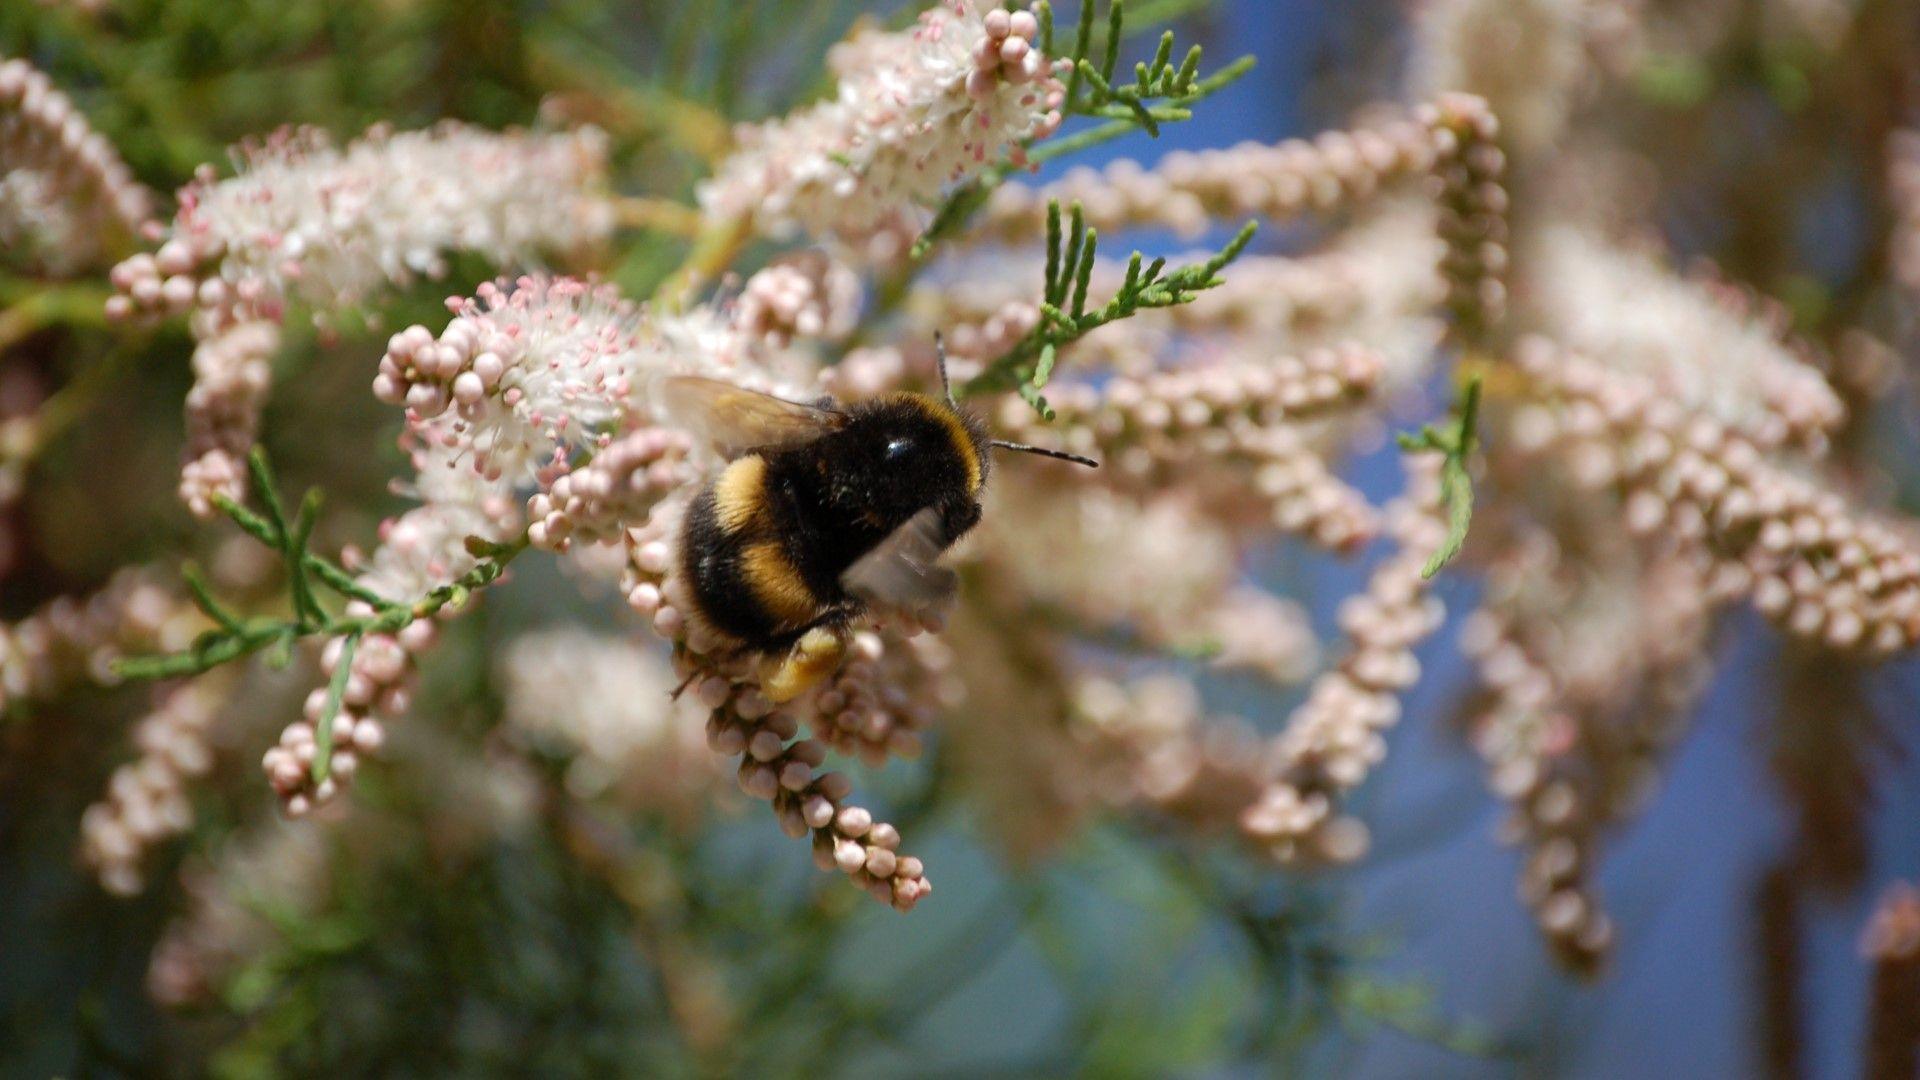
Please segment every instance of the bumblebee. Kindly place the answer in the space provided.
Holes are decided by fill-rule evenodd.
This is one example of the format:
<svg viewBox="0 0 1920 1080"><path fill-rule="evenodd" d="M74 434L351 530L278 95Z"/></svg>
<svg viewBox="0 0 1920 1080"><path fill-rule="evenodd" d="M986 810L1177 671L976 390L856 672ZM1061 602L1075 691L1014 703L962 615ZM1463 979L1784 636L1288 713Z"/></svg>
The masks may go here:
<svg viewBox="0 0 1920 1080"><path fill-rule="evenodd" d="M1098 467L1087 458L991 438L983 422L953 399L940 349L941 399L907 391L844 407L830 397L805 405L697 376L669 378L662 390L668 411L731 460L685 509L679 536L681 592L690 620L726 653L763 656L762 690L774 702L790 701L831 671L841 658L849 622L871 609L927 614L955 592L958 577L936 560L979 520L992 448L1037 454Z"/></svg>

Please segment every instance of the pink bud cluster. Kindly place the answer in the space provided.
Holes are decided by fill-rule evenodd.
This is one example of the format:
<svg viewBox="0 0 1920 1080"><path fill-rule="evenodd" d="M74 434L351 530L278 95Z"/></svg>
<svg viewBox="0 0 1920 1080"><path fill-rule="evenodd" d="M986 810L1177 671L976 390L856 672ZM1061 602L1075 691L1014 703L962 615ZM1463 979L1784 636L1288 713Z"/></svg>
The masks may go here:
<svg viewBox="0 0 1920 1080"><path fill-rule="evenodd" d="M1164 310L1165 316L1180 330L1275 336L1291 345L1329 345L1337 341L1353 341L1384 351L1406 339L1406 352L1429 353L1438 334L1427 313L1439 309L1447 292L1438 270L1445 246L1432 234L1433 220L1411 208L1355 228L1333 248L1298 258L1242 256L1221 286L1198 293L1192 302Z"/></svg>
<svg viewBox="0 0 1920 1080"><path fill-rule="evenodd" d="M1723 591L1748 595L1756 608L1794 635L1837 649L1883 658L1920 641L1920 548L1892 525L1858 517L1839 494L1769 461L1755 444L1707 415L1691 413L1646 381L1567 354L1539 338L1522 344L1518 362L1557 405L1529 410L1516 421L1518 442L1533 450L1550 450L1582 487L1618 491L1628 529L1640 534L1663 533L1711 552Z"/></svg>
<svg viewBox="0 0 1920 1080"><path fill-rule="evenodd" d="M752 220L759 231L785 237L799 232L856 245L896 227L906 211L931 204L944 189L1018 153L1022 143L1050 135L1060 124L1065 89L1053 75L1051 62L1032 47L1038 24L1028 13L1011 14L983 0L942 0L905 33L865 30L837 48L829 63L840 79L837 98L764 125L738 129L736 149L698 193L709 220Z"/></svg>
<svg viewBox="0 0 1920 1080"><path fill-rule="evenodd" d="M135 179L116 151L44 74L23 60L0 60L0 173L38 175L46 186L35 201L58 202L88 226L70 230L70 235L94 252L105 246L103 233L135 237L154 209L152 193Z"/></svg>
<svg viewBox="0 0 1920 1080"><path fill-rule="evenodd" d="M203 520L217 513L216 497L239 502L244 498L248 480L246 457L256 440L258 421L271 383L271 361L281 342L281 327L273 321L259 320L235 323L198 343L192 356L194 380L185 405L187 439L178 494L192 513Z"/></svg>
<svg viewBox="0 0 1920 1080"><path fill-rule="evenodd" d="M1459 639L1463 653L1475 662L1485 688L1467 722L1472 744L1487 763L1490 787L1513 808L1502 835L1524 851L1518 887L1558 960L1585 976L1599 971L1610 950L1614 932L1597 891L1598 858L1605 832L1637 811L1652 788L1661 758L1683 730L1708 671L1713 613L1726 599L1714 591L1711 563L1692 550L1642 542L1599 527L1563 544L1543 527L1530 526L1505 539L1488 570L1481 609L1466 619ZM1609 513L1589 499L1568 512ZM1579 534L1582 523L1556 522L1561 533Z"/></svg>
<svg viewBox="0 0 1920 1080"><path fill-rule="evenodd" d="M877 767L893 756L914 758L922 751L920 731L930 725L940 709L965 691L952 683L952 649L932 634L885 637L869 629L853 633L845 663L806 702L806 721L814 736L838 752L859 757L868 766Z"/></svg>
<svg viewBox="0 0 1920 1080"><path fill-rule="evenodd" d="M687 456L692 447L691 440L675 429L649 427L621 437L599 450L588 464L557 477L545 490L537 492L527 501L528 539L536 547L565 552L576 539L590 544L618 541L630 525L644 520L654 503L697 478Z"/></svg>
<svg viewBox="0 0 1920 1080"><path fill-rule="evenodd" d="M977 101L991 101L1002 82L1017 85L1043 78L1048 73L1048 61L1038 50L1039 24L1033 13L1027 9L1008 13L1002 8L987 11L983 21L985 33L977 41L972 51L974 70L966 77L967 94Z"/></svg>
<svg viewBox="0 0 1920 1080"><path fill-rule="evenodd" d="M285 727L277 745L264 754L261 765L288 815L299 816L332 799L351 781L365 757L378 751L386 743L386 725L408 711L415 660L437 640L439 630L432 617L418 616L396 631L368 633L359 640L343 683L339 709L333 720L328 776L316 780L313 765L318 753L318 729L328 707L330 686L345 653L345 637L330 638L321 652L322 681L306 698L302 717ZM412 448L417 475L414 491L423 504L380 524L380 544L370 556L344 559L362 587L394 603L412 604L473 568L479 560L466 548L469 537L499 543L520 530L519 509L504 486L488 481L456 463L457 453L430 443ZM367 619L377 614L371 604L355 599L346 606L346 618Z"/></svg>
<svg viewBox="0 0 1920 1080"><path fill-rule="evenodd" d="M1158 488L1182 476L1195 491L1218 498L1228 510L1244 518L1257 505L1265 526L1306 533L1332 549L1346 550L1367 542L1375 528L1373 510L1362 497L1333 477L1296 422L1363 399L1380 371L1380 360L1369 351L1347 346L1276 361L1224 360L1139 377L1119 376L1098 387L1078 382L1048 388L1058 433L1041 434L1041 420L1026 403L1010 397L999 414L1000 427L1013 439L1046 437L1070 450L1095 456L1123 482Z"/></svg>
<svg viewBox="0 0 1920 1080"><path fill-rule="evenodd" d="M1468 625L1465 649L1477 661L1494 699L1490 709L1474 720L1473 736L1476 747L1491 765L1491 786L1515 807L1505 835L1527 847L1520 875L1520 895L1532 910L1556 957L1577 973L1595 972L1610 951L1614 932L1610 918L1603 909L1594 883L1600 824L1597 791L1579 753L1579 721L1562 705L1551 673L1536 663L1490 616Z"/></svg>
<svg viewBox="0 0 1920 1080"><path fill-rule="evenodd" d="M206 624L187 600L161 587L144 570L121 570L99 591L83 598L59 597L14 624L0 624L0 712L11 702L44 699L82 680L105 684L116 682L111 663L127 655L184 648Z"/></svg>
<svg viewBox="0 0 1920 1080"><path fill-rule="evenodd" d="M319 729L328 706L329 688L324 684L309 692L301 717L283 729L278 743L264 754L261 764L287 815L297 818L332 800L356 776L362 757L375 754L386 744L386 722L408 711L416 655L432 646L439 633L433 621L421 618L392 634L368 634L359 641L345 679L338 710L331 722L328 776L315 781ZM320 657L323 674L331 681L344 657L345 638L329 639Z"/></svg>
<svg viewBox="0 0 1920 1080"><path fill-rule="evenodd" d="M1437 154L1434 169L1438 190L1434 193L1440 209L1439 234L1448 246L1441 269L1450 289L1446 303L1457 334L1466 342L1479 342L1504 314L1507 296L1503 278L1508 265L1508 193L1503 184L1505 157L1496 140L1500 132L1497 120L1482 98L1448 93L1422 109L1419 117L1435 135Z"/></svg>
<svg viewBox="0 0 1920 1080"><path fill-rule="evenodd" d="M906 912L932 890L919 859L899 853L900 834L892 825L875 820L869 811L846 802L852 783L841 773L818 771L828 752L823 742L797 738L801 724L790 711L776 710L757 690L718 676L705 676L690 690L712 710L707 729L709 746L718 754L740 757L739 785L748 795L772 803L782 830L796 838L812 835L815 864L822 870L839 869L872 897Z"/></svg>
<svg viewBox="0 0 1920 1080"><path fill-rule="evenodd" d="M266 393L266 329L281 324L290 301L307 303L317 318L366 300L387 284L440 275L447 253L472 250L500 264L530 260L543 250L568 249L593 241L611 227L610 209L598 192L604 173L604 138L590 130L561 135L496 134L449 123L424 132L394 133L382 126L340 151L319 131L287 129L236 151L241 174L223 181L206 165L180 194L180 210L157 252L136 254L113 268L109 318L189 314L193 336L216 355L196 360L196 386L189 404L190 443L181 491L191 510L205 517L214 493L236 496L244 489L244 471L233 468L250 443ZM216 344L237 329L259 363L239 364L234 343Z"/></svg>
<svg viewBox="0 0 1920 1080"><path fill-rule="evenodd" d="M1365 592L1347 599L1339 617L1351 649L1336 667L1318 677L1273 743L1273 778L1241 816L1242 832L1282 860L1349 862L1364 853L1369 839L1364 824L1340 812L1338 799L1362 782L1385 754L1384 730L1400 719L1399 693L1417 682L1420 670L1413 648L1441 625L1444 613L1420 571L1445 538L1446 528L1438 481L1439 455L1426 454L1408 458L1408 492L1387 510L1387 530L1399 549L1375 570Z"/></svg>
<svg viewBox="0 0 1920 1080"><path fill-rule="evenodd" d="M750 337L783 347L795 338L835 340L851 333L859 318L861 291L859 276L844 263L820 251L809 251L776 262L753 274L744 285L733 312L733 327Z"/></svg>
<svg viewBox="0 0 1920 1080"><path fill-rule="evenodd" d="M1123 157L1099 171L1077 166L1056 183L1038 188L1009 184L997 188L981 219L982 234L1015 243L1029 239L1051 200L1081 206L1087 224L1105 234L1138 227L1168 228L1185 237L1200 236L1214 221L1252 217L1286 218L1309 210L1332 210L1369 197L1397 179L1425 175L1458 159L1462 151L1461 134L1491 128L1491 115L1480 101L1463 95L1445 98L1410 117L1349 131L1328 131L1311 140L1290 139L1275 145L1248 143L1222 150L1169 152L1151 170Z"/></svg>
<svg viewBox="0 0 1920 1080"><path fill-rule="evenodd" d="M166 839L186 832L193 823L193 810L186 784L209 771L214 761L208 731L230 698L232 683L231 672L210 673L167 692L156 709L136 725L133 739L142 756L116 769L110 778L105 799L89 807L81 819L82 854L108 892L123 896L138 894L146 884L141 866L145 850Z"/></svg>

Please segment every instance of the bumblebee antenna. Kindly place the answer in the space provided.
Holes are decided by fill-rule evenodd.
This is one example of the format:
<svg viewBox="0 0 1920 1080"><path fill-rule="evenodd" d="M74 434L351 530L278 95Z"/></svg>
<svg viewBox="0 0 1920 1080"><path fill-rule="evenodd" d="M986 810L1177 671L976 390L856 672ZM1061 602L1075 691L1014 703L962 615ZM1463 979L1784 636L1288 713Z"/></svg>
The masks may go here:
<svg viewBox="0 0 1920 1080"><path fill-rule="evenodd" d="M944 397L948 404L957 408L957 403L954 398L950 386L947 365L947 357L944 347L943 335L937 329L934 334L939 377Z"/></svg>
<svg viewBox="0 0 1920 1080"><path fill-rule="evenodd" d="M1062 451L995 439L990 441L990 445L994 447L1058 459L1093 468L1099 468L1099 462L1089 458Z"/></svg>

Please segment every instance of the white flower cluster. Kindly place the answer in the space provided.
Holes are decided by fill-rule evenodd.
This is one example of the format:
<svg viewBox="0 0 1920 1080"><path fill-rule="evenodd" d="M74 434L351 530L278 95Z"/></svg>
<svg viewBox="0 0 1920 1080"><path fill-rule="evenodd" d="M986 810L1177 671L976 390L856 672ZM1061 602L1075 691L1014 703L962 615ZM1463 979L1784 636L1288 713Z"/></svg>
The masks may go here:
<svg viewBox="0 0 1920 1080"><path fill-rule="evenodd" d="M593 287L574 279L522 278L507 288L485 282L474 299L450 301L456 316L437 337L424 326L415 325L391 337L372 389L386 403L406 406L413 423L424 426L431 439L472 451L472 468L490 478L524 483L561 447L587 445L629 414L643 374L659 373L666 358L643 333L639 311L608 286Z"/></svg>
<svg viewBox="0 0 1920 1080"><path fill-rule="evenodd" d="M501 659L506 721L523 736L550 751L569 755L564 779L569 792L586 799L610 794L625 804L667 812L691 811L712 795L723 779L717 760L707 748L702 730L706 710L690 696L671 697L678 680L663 652L634 641L572 628L536 631L516 639Z"/></svg>
<svg viewBox="0 0 1920 1080"><path fill-rule="evenodd" d="M1764 325L1714 302L1705 291L1672 275L1650 257L1623 251L1574 228L1557 228L1539 245L1538 290L1532 299L1564 347L1603 360L1609 368L1643 377L1672 403L1710 416L1767 449L1791 442L1818 448L1844 417L1844 407L1821 373L1779 342Z"/></svg>
<svg viewBox="0 0 1920 1080"><path fill-rule="evenodd" d="M399 133L377 126L342 150L315 129L283 129L262 141L243 144L235 152L236 176L221 181L207 165L179 195L180 209L157 253L132 257L116 269L110 315L247 307L259 315L278 318L287 302L301 302L324 314L364 301L385 285L441 276L448 253L468 250L499 266L528 262L543 252L572 250L601 238L612 226L611 206L603 196L605 138L592 128L562 133L494 132L450 122L425 130Z"/></svg>
<svg viewBox="0 0 1920 1080"><path fill-rule="evenodd" d="M840 80L836 98L769 124L739 129L737 149L698 194L711 220L752 220L760 231L779 236L806 234L856 243L889 226L916 207L930 204L945 188L1017 154L1021 143L1048 135L1060 124L1064 90L1037 49L1038 23L1030 11L1010 13L983 0L943 0L906 33L867 31L837 48L830 61Z"/></svg>

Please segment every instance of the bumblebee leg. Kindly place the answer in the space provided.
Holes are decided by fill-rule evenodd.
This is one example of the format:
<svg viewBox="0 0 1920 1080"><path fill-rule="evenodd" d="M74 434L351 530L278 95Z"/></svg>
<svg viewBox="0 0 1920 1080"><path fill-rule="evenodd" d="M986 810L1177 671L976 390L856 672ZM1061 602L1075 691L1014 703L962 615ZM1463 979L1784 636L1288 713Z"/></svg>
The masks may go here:
<svg viewBox="0 0 1920 1080"><path fill-rule="evenodd" d="M844 631L837 627L821 625L810 629L797 640L785 656L763 676L761 690L774 704L783 704L800 696L837 668L846 650L847 641Z"/></svg>

